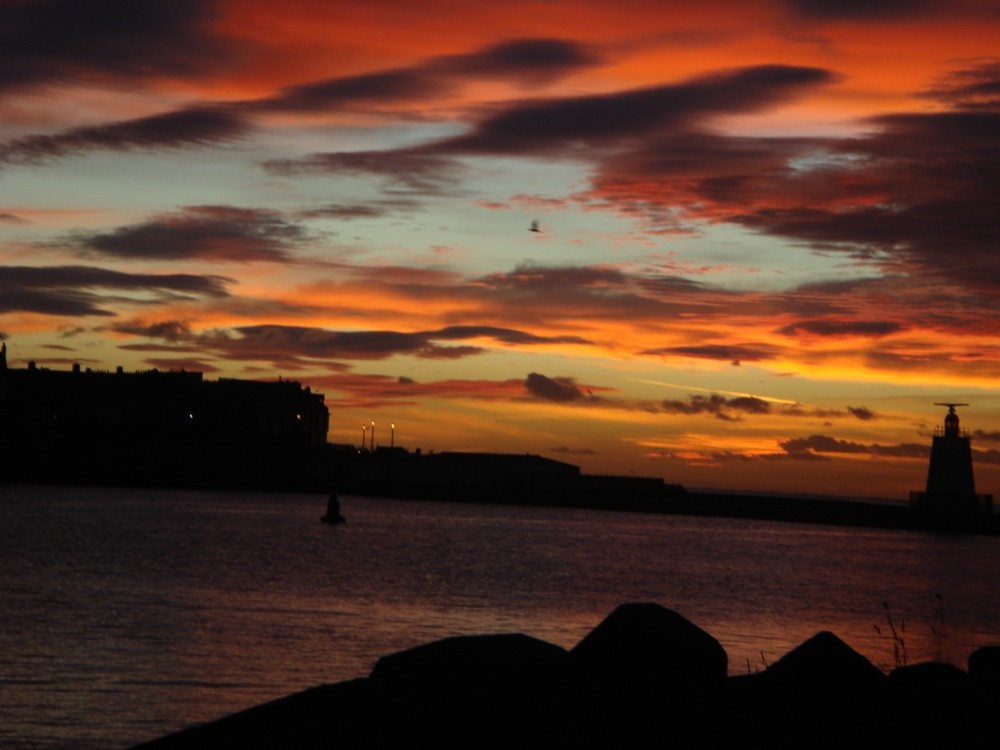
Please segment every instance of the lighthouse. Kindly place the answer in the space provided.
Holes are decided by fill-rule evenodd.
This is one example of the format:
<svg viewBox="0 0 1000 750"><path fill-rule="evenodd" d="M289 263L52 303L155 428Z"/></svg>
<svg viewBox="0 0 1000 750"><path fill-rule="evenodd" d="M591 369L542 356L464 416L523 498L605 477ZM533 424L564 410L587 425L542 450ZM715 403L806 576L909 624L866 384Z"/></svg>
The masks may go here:
<svg viewBox="0 0 1000 750"><path fill-rule="evenodd" d="M934 404L949 407L942 427L936 427L932 442L925 492L911 492L910 503L913 508L936 519L961 518L992 512L992 495L977 495L975 489L971 445L971 440L967 431L961 429L956 407L969 405L965 403L947 402Z"/></svg>

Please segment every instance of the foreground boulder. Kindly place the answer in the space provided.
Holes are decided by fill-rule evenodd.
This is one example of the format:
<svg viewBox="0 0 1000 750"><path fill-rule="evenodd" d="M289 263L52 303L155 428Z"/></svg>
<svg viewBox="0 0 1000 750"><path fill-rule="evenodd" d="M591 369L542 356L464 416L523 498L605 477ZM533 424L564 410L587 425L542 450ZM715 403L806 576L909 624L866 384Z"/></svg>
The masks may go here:
<svg viewBox="0 0 1000 750"><path fill-rule="evenodd" d="M380 658L369 676L373 679L428 684L450 683L459 686L493 684L515 687L528 676L534 679L557 676L564 671L568 654L564 648L521 634L500 634L476 636L457 636L422 645Z"/></svg>
<svg viewBox="0 0 1000 750"><path fill-rule="evenodd" d="M677 613L654 603L622 604L571 650L570 654L578 671L591 677L613 682L640 685L643 689L716 685L727 678L728 661L726 652L716 639Z"/></svg>
<svg viewBox="0 0 1000 750"><path fill-rule="evenodd" d="M878 747L881 740L876 728L886 677L863 656L830 632L824 631L814 635L760 673L731 679L727 703L729 707L728 729L731 741L752 739L762 747L805 748L857 748Z"/></svg>
<svg viewBox="0 0 1000 750"><path fill-rule="evenodd" d="M409 747L417 737L426 746L464 748L544 747L552 742L552 732L567 722L566 679L567 651L561 647L521 634L499 634L448 638L383 657L376 664L370 675L370 682L390 688L395 694L403 696L402 705L383 721L392 725L394 738Z"/></svg>
<svg viewBox="0 0 1000 750"><path fill-rule="evenodd" d="M368 678L317 687L140 745L143 750L196 750L227 747L300 749L385 747L502 748L658 747L709 750L739 747L799 748L1000 747L1000 731L995 706L1000 694L990 681L997 651L988 649L970 661L970 673L942 664L923 664L896 670L889 678L832 633L819 632L760 673L727 677L725 652L715 639L673 611L655 604L642 603L621 605L570 651L522 634L450 637L381 658Z"/></svg>
<svg viewBox="0 0 1000 750"><path fill-rule="evenodd" d="M1000 693L1000 646L986 646L978 649L968 657L968 674L979 689Z"/></svg>
<svg viewBox="0 0 1000 750"><path fill-rule="evenodd" d="M829 699L858 691L870 692L883 686L885 675L866 658L828 630L816 634L768 667L764 673L771 689L785 689L797 691L808 690L818 697Z"/></svg>

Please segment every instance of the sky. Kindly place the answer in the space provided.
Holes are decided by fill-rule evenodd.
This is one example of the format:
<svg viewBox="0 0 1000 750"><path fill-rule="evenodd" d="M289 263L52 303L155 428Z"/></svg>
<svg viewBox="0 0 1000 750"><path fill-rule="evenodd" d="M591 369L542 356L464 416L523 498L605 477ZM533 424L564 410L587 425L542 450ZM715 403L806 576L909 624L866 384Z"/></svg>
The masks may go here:
<svg viewBox="0 0 1000 750"><path fill-rule="evenodd" d="M445 0L230 0L2 0L0 14L0 327L11 367L195 370L213 378L293 379L323 393L331 413L330 442L357 445L363 439L415 449L532 453L579 465L585 472L660 477L691 487L897 498L924 487L931 436L953 401L973 439L977 491L1000 495L1000 190L1000 6L991 0L701 0L697 2L510 0L498 5Z"/></svg>

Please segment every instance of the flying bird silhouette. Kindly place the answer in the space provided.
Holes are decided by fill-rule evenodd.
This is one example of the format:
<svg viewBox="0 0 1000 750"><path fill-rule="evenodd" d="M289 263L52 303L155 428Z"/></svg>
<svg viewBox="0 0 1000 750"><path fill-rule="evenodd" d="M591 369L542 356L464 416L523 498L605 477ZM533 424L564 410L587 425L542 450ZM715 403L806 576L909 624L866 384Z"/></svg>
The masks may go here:
<svg viewBox="0 0 1000 750"><path fill-rule="evenodd" d="M539 222L537 220L533 220L530 227L529 231L536 232L540 232Z"/></svg>

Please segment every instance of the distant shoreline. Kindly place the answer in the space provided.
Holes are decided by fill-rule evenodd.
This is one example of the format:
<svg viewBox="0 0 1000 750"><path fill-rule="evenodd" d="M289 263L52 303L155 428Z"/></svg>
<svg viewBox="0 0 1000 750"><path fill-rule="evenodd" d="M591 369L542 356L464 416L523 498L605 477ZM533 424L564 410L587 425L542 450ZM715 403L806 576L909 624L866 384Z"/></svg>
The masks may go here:
<svg viewBox="0 0 1000 750"><path fill-rule="evenodd" d="M537 494L520 497L513 495L486 498L448 493L437 495L432 492L394 492L368 491L358 486L345 486L341 491L341 495L385 499L528 507L572 508L587 510L758 520L862 528L874 528L1000 536L1000 516L996 513L971 517L932 517L916 512L902 501L897 505L877 501L834 497L812 498L793 495L750 494L738 492L700 490L668 491L661 495L643 495L625 498L577 497L540 498ZM198 483L87 481L34 481L21 479L0 481L0 486L26 485L135 487L142 489L219 491L224 492L289 492L299 494L328 495L327 483L315 481L295 482L224 482ZM349 521L349 506L343 510Z"/></svg>
<svg viewBox="0 0 1000 750"><path fill-rule="evenodd" d="M574 508L587 510L760 520L835 526L957 533L981 535L1000 535L1000 518L995 514L971 518L943 519L924 516L902 503L898 506L848 499L813 499L791 496L756 495L699 491L689 491L683 495L657 499L641 498L633 500L575 501L540 501L536 498L519 501L515 498L480 500L473 499L389 496L353 491L347 494L373 498L520 506L537 507Z"/></svg>

